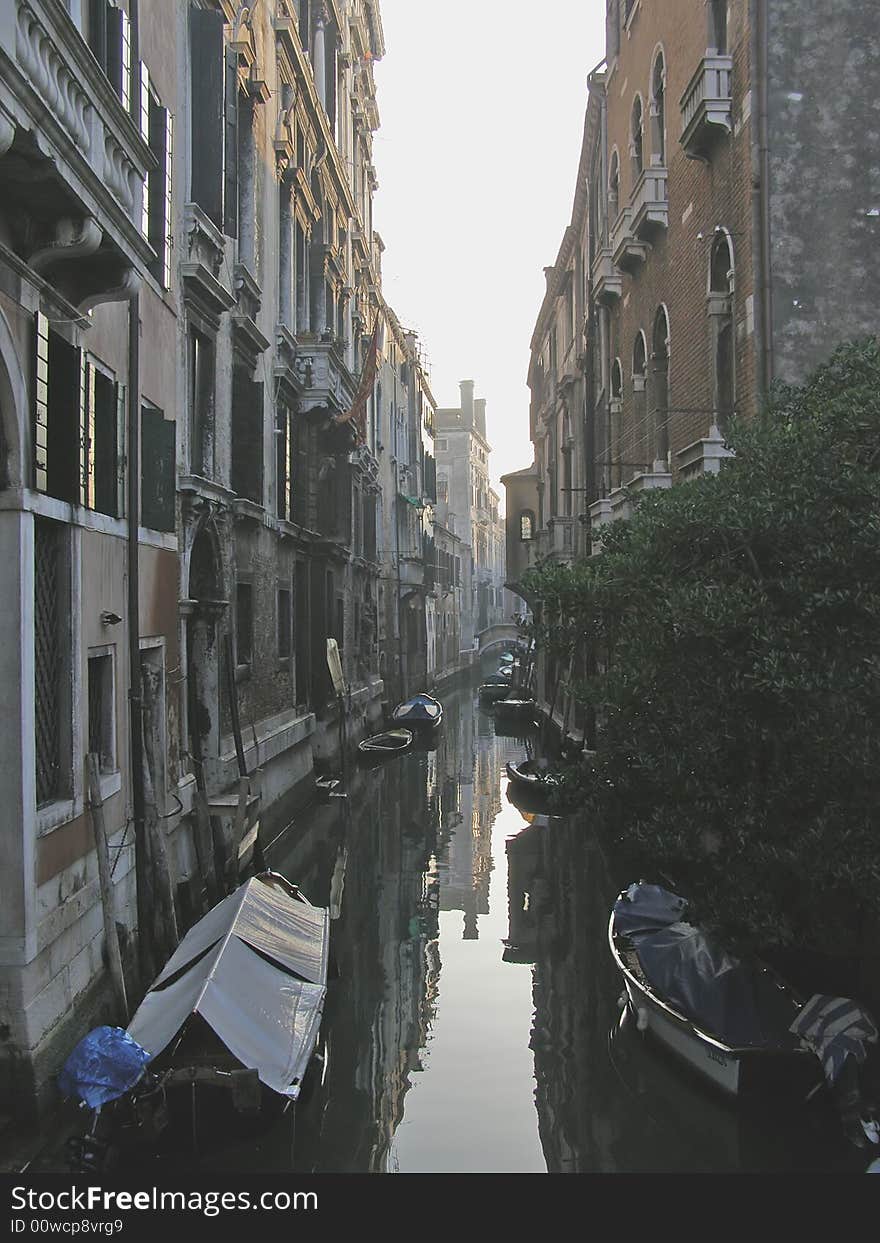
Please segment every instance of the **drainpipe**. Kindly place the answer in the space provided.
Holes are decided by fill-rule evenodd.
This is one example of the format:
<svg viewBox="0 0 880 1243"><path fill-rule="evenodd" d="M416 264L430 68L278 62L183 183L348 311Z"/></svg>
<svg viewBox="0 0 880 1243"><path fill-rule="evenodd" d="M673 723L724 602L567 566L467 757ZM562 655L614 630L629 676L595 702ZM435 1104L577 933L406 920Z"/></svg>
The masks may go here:
<svg viewBox="0 0 880 1243"><path fill-rule="evenodd" d="M755 295L754 304L757 393L760 406L766 400L773 374L772 325L772 306L770 272L769 173L767 82L767 10L765 0L750 0L750 53L752 65L751 77L756 95L756 113L751 136L751 165L752 187L751 198L752 244Z"/></svg>
<svg viewBox="0 0 880 1243"><path fill-rule="evenodd" d="M135 863L139 958L144 986L152 977L152 948L150 932L152 913L150 908L146 850L145 795L143 761L143 706L140 671L139 558L138 534L140 506L139 478L140 472L139 429L140 396L139 369L139 296L136 292L129 301L129 362L127 452L127 543L128 613L129 721L131 756L132 810L135 843Z"/></svg>

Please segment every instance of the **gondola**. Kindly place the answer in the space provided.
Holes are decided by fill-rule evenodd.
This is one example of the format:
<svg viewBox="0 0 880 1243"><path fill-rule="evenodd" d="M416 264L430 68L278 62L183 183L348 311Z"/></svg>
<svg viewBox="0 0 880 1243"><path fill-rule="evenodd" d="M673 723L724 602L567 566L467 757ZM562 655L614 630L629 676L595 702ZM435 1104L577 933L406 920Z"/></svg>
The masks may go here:
<svg viewBox="0 0 880 1243"><path fill-rule="evenodd" d="M265 872L243 883L190 929L152 985L127 1028L96 1028L76 1047L59 1075L59 1088L94 1112L90 1129L71 1143L69 1157L73 1169L97 1171L109 1169L123 1148L157 1144L170 1119L183 1115L195 1146L224 1130L213 1120L227 1108L238 1114L269 1117L298 1099L317 1045L327 987L330 910L312 906L298 888L277 873Z"/></svg>
<svg viewBox="0 0 880 1243"><path fill-rule="evenodd" d="M442 704L435 698L421 691L395 707L391 715L396 725L402 725L409 729L416 730L433 730L439 727L443 718L443 711Z"/></svg>
<svg viewBox="0 0 880 1243"><path fill-rule="evenodd" d="M358 743L359 758L364 762L379 762L390 757L410 750L413 745L414 734L412 730L400 728L387 731L370 736Z"/></svg>
<svg viewBox="0 0 880 1243"><path fill-rule="evenodd" d="M790 1030L804 1007L804 1001L792 987L764 963L736 959L697 928L683 920L688 902L659 886L639 883L622 892L612 908L608 933L611 954L623 978L624 991L620 1002L632 1008L639 1029L647 1032L712 1085L731 1097L754 1097L785 1091L794 1099L807 1099L823 1086L822 1064L809 1045Z"/></svg>

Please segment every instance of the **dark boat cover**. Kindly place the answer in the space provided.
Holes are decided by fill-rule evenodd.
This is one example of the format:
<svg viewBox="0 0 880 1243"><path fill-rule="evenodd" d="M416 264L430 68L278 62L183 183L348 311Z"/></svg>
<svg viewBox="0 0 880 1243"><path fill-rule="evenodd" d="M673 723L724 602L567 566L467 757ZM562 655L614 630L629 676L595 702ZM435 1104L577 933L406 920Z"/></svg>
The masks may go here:
<svg viewBox="0 0 880 1243"><path fill-rule="evenodd" d="M790 1048L796 1043L788 1030L798 1008L791 993L780 989L765 967L735 958L700 929L682 920L687 901L657 885L633 884L614 905L614 932L627 936L634 945L645 976L658 995L702 1029L728 1045L738 1047Z"/></svg>

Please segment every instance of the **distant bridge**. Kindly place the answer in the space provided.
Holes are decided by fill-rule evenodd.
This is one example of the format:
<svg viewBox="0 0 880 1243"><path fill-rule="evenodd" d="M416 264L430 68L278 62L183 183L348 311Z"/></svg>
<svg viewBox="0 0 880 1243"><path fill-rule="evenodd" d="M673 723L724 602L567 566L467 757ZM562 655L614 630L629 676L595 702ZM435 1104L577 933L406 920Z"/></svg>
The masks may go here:
<svg viewBox="0 0 880 1243"><path fill-rule="evenodd" d="M481 654L494 648L509 645L518 641L519 637L518 627L512 623L502 623L488 627L476 635L479 650Z"/></svg>

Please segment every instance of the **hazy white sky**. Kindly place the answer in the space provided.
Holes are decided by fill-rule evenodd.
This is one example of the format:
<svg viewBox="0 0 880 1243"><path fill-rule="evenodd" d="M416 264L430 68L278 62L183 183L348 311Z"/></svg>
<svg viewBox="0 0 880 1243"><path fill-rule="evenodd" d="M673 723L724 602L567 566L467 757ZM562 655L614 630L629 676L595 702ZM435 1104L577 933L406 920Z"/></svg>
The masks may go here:
<svg viewBox="0 0 880 1243"><path fill-rule="evenodd" d="M474 379L476 396L486 398L491 476L504 501L499 476L531 464L526 376L531 336L545 289L543 268L553 263L571 212L585 114L587 74L604 55L604 4L599 0L562 0L547 7L492 0L380 0L387 52L375 68L381 127L374 136L374 158L379 180L373 221L386 246L383 261L383 293L405 327L417 330L429 362L432 389L439 406L459 405L459 379Z"/></svg>

